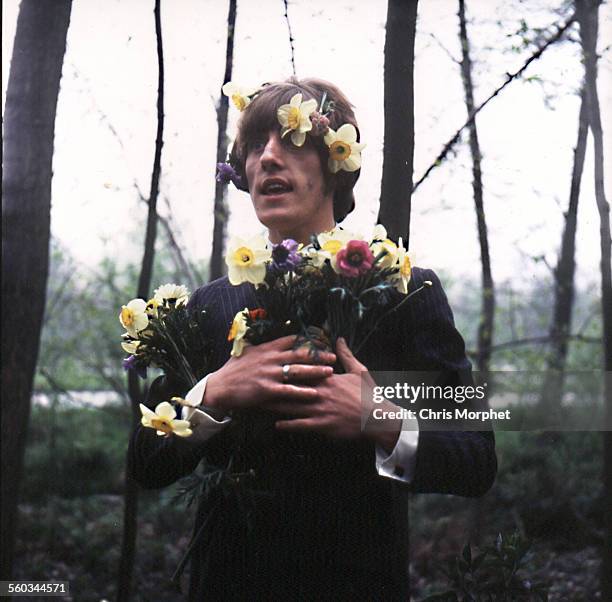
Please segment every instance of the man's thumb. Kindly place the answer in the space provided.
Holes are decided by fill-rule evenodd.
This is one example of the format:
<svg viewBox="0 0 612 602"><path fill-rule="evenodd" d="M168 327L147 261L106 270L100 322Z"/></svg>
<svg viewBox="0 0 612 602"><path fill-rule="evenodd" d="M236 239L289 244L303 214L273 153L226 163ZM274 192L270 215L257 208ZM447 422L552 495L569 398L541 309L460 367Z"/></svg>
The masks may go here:
<svg viewBox="0 0 612 602"><path fill-rule="evenodd" d="M344 338L340 336L337 340L336 348L336 352L346 372L362 372L366 368L358 361L350 350Z"/></svg>

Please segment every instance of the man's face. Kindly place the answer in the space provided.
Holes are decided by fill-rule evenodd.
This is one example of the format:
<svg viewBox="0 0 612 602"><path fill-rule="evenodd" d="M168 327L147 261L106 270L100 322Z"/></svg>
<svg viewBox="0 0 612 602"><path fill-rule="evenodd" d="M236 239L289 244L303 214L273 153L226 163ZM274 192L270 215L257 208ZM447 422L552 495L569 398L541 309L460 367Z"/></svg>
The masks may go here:
<svg viewBox="0 0 612 602"><path fill-rule="evenodd" d="M324 178L318 153L307 138L303 146L297 147L291 142L289 134L281 140L279 130L274 130L251 141L248 147L245 168L251 197L258 219L268 228L270 239L276 243L285 238L293 238L301 242L308 242L311 235L331 229L334 225L333 212L333 191L326 191Z"/></svg>

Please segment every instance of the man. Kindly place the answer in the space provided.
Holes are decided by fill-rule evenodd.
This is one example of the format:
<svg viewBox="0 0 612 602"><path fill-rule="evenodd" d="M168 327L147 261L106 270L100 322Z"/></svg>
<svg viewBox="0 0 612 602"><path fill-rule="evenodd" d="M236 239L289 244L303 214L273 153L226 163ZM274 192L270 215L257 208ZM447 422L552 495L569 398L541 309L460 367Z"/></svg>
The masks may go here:
<svg viewBox="0 0 612 602"><path fill-rule="evenodd" d="M242 510L233 498L198 509L196 529L206 522L206 534L193 552L190 600L407 600L408 492L435 492L471 496L482 495L491 485L497 470L492 432L437 432L419 429L416 421L388 419L383 428L362 430L362 379L373 386L368 370L414 370L443 372L448 383L458 383L470 366L441 285L433 272L414 268L410 285L413 290L429 279L434 285L416 296L382 326L356 358L340 338L334 353L320 353L318 363L303 349L295 349L293 336L246 348L240 357L231 357L226 333L236 312L255 305L252 284L233 286L224 277L198 290L189 303L206 307L215 315L212 336L216 342L212 373L185 396L200 407L188 412L195 434L187 440L157 437L151 429L139 428L131 438L130 472L144 487L163 487L192 472L202 458L224 465L231 450L241 449L237 468L255 475L256 487L271 494L257 499L248 527ZM351 104L335 86L319 80L294 80L265 86L250 97L231 90L235 104L244 109L232 155L238 185L249 192L258 218L267 228L271 244L290 237L307 245L312 234L331 231L354 207L353 187L359 174L361 144ZM151 405L183 392L162 381L155 382L148 401ZM232 414L253 417L253 430L232 430ZM355 131L343 141L333 136L341 131ZM338 361L345 373L335 374L332 367ZM388 401L383 408L395 409Z"/></svg>

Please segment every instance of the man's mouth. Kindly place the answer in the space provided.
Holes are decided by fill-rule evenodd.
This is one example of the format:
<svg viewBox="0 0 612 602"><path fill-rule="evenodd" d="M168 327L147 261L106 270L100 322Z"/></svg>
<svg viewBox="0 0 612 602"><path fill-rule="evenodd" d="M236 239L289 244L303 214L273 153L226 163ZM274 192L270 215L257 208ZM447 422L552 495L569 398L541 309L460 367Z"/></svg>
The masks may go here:
<svg viewBox="0 0 612 602"><path fill-rule="evenodd" d="M262 184L260 188L260 192L264 195L270 196L283 194L289 192L293 189L291 185L285 180L281 178L267 178Z"/></svg>

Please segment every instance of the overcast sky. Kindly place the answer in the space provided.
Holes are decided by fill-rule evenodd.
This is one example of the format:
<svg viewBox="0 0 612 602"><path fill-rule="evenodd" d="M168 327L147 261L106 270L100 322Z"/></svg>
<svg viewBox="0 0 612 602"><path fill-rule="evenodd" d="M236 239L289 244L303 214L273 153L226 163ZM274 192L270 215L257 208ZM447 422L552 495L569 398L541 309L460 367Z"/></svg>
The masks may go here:
<svg viewBox="0 0 612 602"><path fill-rule="evenodd" d="M105 254L136 262L140 259L146 209L137 199L133 183L148 192L156 126L157 65L152 0L74 0L57 114L52 201L52 231L85 265L95 265ZM529 256L543 255L554 265L568 195L579 102L576 95L582 76L579 45L567 43L551 48L525 75L541 77L544 83L515 81L477 117L484 160L485 207L489 226L494 278L527 282L544 274ZM227 4L224 0L175 0L162 3L166 85L163 168L160 193L170 201L180 239L193 259L206 258L211 244L216 128L214 106L219 94L224 68ZM297 76L317 76L337 83L354 103L364 143L362 174L356 190L357 210L344 222L348 228L369 233L376 217L382 165L383 99L383 55L386 2L375 0L351 1L295 0L288 3L294 39ZM415 178L419 176L466 117L458 67L449 54L459 57L457 6L456 0L420 0L415 69ZM477 280L480 266L471 188L471 166L465 144L454 157L430 176L413 197L411 250L418 264ZM533 52L533 46L518 52L506 52L519 38L507 36L517 29L521 14L532 27L554 23L553 2L514 3L523 13L498 0L468 0L477 100L482 100ZM290 50L282 0L238 1L233 81L255 85L291 75ZM579 277L582 283L598 283L599 221L593 194L591 148L589 144L580 208L577 250ZM248 233L258 228L248 196L232 189L229 198L231 213L230 232ZM19 1L3 0L3 107ZM600 96L610 165L612 117L611 59L607 54L600 66ZM610 5L602 7L600 49L610 43ZM607 171L607 199L612 198L612 182ZM232 133L236 115L230 108Z"/></svg>

